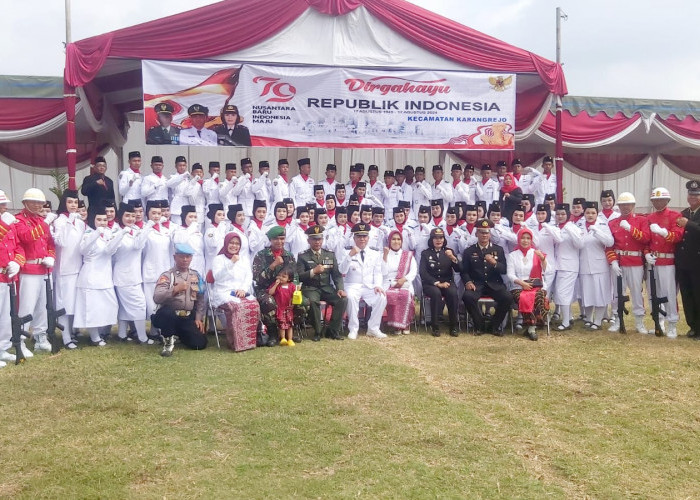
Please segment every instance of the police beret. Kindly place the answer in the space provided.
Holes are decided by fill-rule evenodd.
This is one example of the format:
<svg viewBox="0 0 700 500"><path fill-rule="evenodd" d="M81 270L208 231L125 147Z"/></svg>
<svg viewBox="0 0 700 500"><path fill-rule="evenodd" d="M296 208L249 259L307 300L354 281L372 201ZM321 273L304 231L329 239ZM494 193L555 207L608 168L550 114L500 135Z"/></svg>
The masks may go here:
<svg viewBox="0 0 700 500"><path fill-rule="evenodd" d="M226 163L225 166L225 170L229 171L230 170L236 170L237 168L236 163Z"/></svg>
<svg viewBox="0 0 700 500"><path fill-rule="evenodd" d="M354 235L360 236L364 235L368 235L370 230L370 226L364 223L359 223L354 225L351 231Z"/></svg>
<svg viewBox="0 0 700 500"><path fill-rule="evenodd" d="M271 240L285 235L285 229L281 226L275 226L271 228L271 229L267 231L266 235L269 240Z"/></svg>
<svg viewBox="0 0 700 500"><path fill-rule="evenodd" d="M129 151L128 157L129 159L136 158L141 158L141 155L139 151L131 151L130 153Z"/></svg>
<svg viewBox="0 0 700 500"><path fill-rule="evenodd" d="M155 104L154 109L156 113L163 113L172 114L174 110L173 106L169 103L165 102Z"/></svg>
<svg viewBox="0 0 700 500"><path fill-rule="evenodd" d="M377 165L376 165L373 164L368 167L368 171L378 171L379 169Z"/></svg>
<svg viewBox="0 0 700 500"><path fill-rule="evenodd" d="M199 115L203 115L208 116L209 110L207 107L199 104L192 104L188 109L188 115L190 116Z"/></svg>
<svg viewBox="0 0 700 500"><path fill-rule="evenodd" d="M323 238L323 234L324 229L322 226L316 225L314 226L308 227L305 232L306 235L311 239L321 239Z"/></svg>
<svg viewBox="0 0 700 500"><path fill-rule="evenodd" d="M494 223L488 219L481 219L477 221L476 226L477 227L483 229L489 229L494 227Z"/></svg>
<svg viewBox="0 0 700 500"><path fill-rule="evenodd" d="M310 159L308 158L303 158L298 160L298 166L300 167L304 165L310 165Z"/></svg>
<svg viewBox="0 0 700 500"><path fill-rule="evenodd" d="M194 255L195 251L192 247L192 246L185 242L181 243L179 243L175 244L174 249L175 247L175 254L186 255Z"/></svg>
<svg viewBox="0 0 700 500"><path fill-rule="evenodd" d="M216 161L210 161L208 165L209 170L210 169L215 168L220 168L220 162Z"/></svg>

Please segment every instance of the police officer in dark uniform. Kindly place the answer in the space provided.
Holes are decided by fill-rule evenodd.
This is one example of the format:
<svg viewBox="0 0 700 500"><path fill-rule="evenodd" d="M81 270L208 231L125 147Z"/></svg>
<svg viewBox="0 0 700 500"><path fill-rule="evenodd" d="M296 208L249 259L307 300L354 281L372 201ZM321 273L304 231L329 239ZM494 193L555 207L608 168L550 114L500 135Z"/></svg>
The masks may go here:
<svg viewBox="0 0 700 500"><path fill-rule="evenodd" d="M146 144L160 145L171 144L175 145L179 144L180 127L172 124L172 115L174 108L170 103L162 102L154 106L157 118L159 124L150 128L147 133Z"/></svg>
<svg viewBox="0 0 700 500"><path fill-rule="evenodd" d="M500 326L512 305L512 298L503 281L502 276L506 274L506 260L503 248L490 242L490 231L494 226L493 222L487 219L481 219L476 223L477 243L465 249L462 258L462 270L461 275L465 288L463 299L467 310L473 319L475 330L482 333L492 333L499 336L504 335ZM486 296L493 298L496 303L496 309L493 319L492 327L487 331L481 309L478 304L478 300Z"/></svg>
<svg viewBox="0 0 700 500"><path fill-rule="evenodd" d="M221 120L222 124L214 127L213 130L217 135L217 141L218 145L231 146L251 146L251 139L249 131L246 127L241 124L243 120L239 114L239 110L237 106L228 103L221 111Z"/></svg>
<svg viewBox="0 0 700 500"><path fill-rule="evenodd" d="M682 241L676 246L675 255L676 280L680 290L686 320L690 329L687 335L700 341L700 180L691 180L685 185L688 190L687 199L689 206L681 212L682 217L677 220L677 224L685 230Z"/></svg>
<svg viewBox="0 0 700 500"><path fill-rule="evenodd" d="M342 317L346 310L347 302L342 275L339 271L335 253L322 249L324 228L317 225L308 228L305 232L308 238L310 248L299 254L297 260L297 273L302 286L302 294L309 303L310 309L309 313L314 332L313 341L320 341L322 336L321 321L320 301L325 301L332 309L331 319L325 329L325 336L337 340L342 340L340 333Z"/></svg>
<svg viewBox="0 0 700 500"><path fill-rule="evenodd" d="M422 252L419 270L425 297L430 299L433 336L440 336L439 321L442 315L443 308L442 299L444 299L448 309L450 336L458 336L457 320L458 308L458 295L454 279L454 272L460 272L460 266L459 261L453 250L445 246L445 234L442 228L438 227L431 230L427 249Z"/></svg>

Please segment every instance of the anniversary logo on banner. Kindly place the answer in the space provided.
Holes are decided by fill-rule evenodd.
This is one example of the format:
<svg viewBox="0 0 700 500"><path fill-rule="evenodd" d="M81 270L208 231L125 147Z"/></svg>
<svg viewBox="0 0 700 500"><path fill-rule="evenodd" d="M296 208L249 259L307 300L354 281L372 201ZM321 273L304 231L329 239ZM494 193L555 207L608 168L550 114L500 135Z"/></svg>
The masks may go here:
<svg viewBox="0 0 700 500"><path fill-rule="evenodd" d="M143 61L143 77L146 141L151 144L294 147L457 149L514 150L515 98L515 75L428 71L397 71L326 67L295 67L223 63L198 63Z"/></svg>

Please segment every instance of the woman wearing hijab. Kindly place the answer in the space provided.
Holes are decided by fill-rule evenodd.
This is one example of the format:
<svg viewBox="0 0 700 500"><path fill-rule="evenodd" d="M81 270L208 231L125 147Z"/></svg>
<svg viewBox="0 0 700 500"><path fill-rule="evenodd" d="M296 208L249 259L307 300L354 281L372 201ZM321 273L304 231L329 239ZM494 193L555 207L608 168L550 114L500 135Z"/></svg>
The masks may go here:
<svg viewBox="0 0 700 500"><path fill-rule="evenodd" d="M79 213L78 191L66 189L63 193L57 210L58 216L53 225L53 236L56 249L56 262L53 270L54 274L55 307L58 311L63 308L66 312L66 318L65 327L62 333L64 345L68 349L74 349L78 346L72 339L75 308L76 284L83 261L80 249L80 245L86 226Z"/></svg>
<svg viewBox="0 0 700 500"><path fill-rule="evenodd" d="M418 267L412 251L403 250L403 237L401 232L395 229L388 235L389 247L384 249L382 265L382 273L384 278L383 287L386 291L387 303L386 309L387 317L387 325L396 329L396 333L409 334L411 322L415 313L413 281L417 275Z"/></svg>
<svg viewBox="0 0 700 500"><path fill-rule="evenodd" d="M537 341L536 324L541 325L547 310L546 294L543 277L547 266L546 255L533 246L533 234L528 228L522 227L518 233L518 243L515 249L506 256L507 262L507 274L512 284L511 293L524 322L527 327L526 336L533 341Z"/></svg>
<svg viewBox="0 0 700 500"><path fill-rule="evenodd" d="M513 176L513 174L508 172L504 175L503 185L500 191L499 200L502 211L502 216L510 220L514 210L521 204L523 197L522 189L518 186Z"/></svg>
<svg viewBox="0 0 700 500"><path fill-rule="evenodd" d="M225 237L222 249L214 259L211 272L214 281L211 291L210 299L212 307L217 308L224 311L226 318L226 333L229 347L237 351L251 349L256 346L256 336L257 328L260 318L260 307L255 297L252 293L252 271L251 264L246 254L241 252L242 242L240 235L236 233L228 233Z"/></svg>
<svg viewBox="0 0 700 500"><path fill-rule="evenodd" d="M238 234L241 241L241 254L245 256L249 259L253 258L254 254L251 254L249 240L247 234L246 224L247 220L243 208L243 204L235 204L228 207L227 217L231 224L228 231Z"/></svg>

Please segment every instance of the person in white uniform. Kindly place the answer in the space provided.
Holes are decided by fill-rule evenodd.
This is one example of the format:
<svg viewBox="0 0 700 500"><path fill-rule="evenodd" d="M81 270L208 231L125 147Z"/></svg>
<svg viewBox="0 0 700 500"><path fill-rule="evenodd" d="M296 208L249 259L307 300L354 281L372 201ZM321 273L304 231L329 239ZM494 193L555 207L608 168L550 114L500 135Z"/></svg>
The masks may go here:
<svg viewBox="0 0 700 500"><path fill-rule="evenodd" d="M127 330L129 322L133 322L136 330L139 343L154 344L153 340L148 338L146 332L146 300L143 289L142 268L142 253L148 237L148 233L153 230L155 223L149 219L142 230L135 225L135 214L131 205L122 203L119 208L117 219L124 234L112 260L112 275L119 307L117 316L118 322L118 340L127 341Z"/></svg>
<svg viewBox="0 0 700 500"><path fill-rule="evenodd" d="M254 179L252 183L251 190L254 196L254 199L258 201L264 201L266 204L269 203L272 197L272 181L270 178L270 167L268 161L263 160L259 162L259 177Z"/></svg>
<svg viewBox="0 0 700 500"><path fill-rule="evenodd" d="M386 306L386 297L383 287L382 262L382 256L379 251L368 249L369 226L364 223L358 223L352 229L354 245L343 257L339 267L340 272L344 275L344 282L348 299L347 313L348 319L349 339L357 339L359 327L359 312L360 300L364 301L371 310L368 326L367 335L376 338L385 338L386 336L380 329L382 315Z"/></svg>
<svg viewBox="0 0 700 500"><path fill-rule="evenodd" d="M91 345L96 346L105 346L106 342L100 337L100 328L116 324L118 316L118 304L113 282L112 265L112 257L116 252L125 234L130 228L123 228L115 233L107 228L107 219L105 211L101 208L96 210L94 223L95 229L86 229L80 244L80 251L83 256L83 264L77 282L74 324L75 328L85 328L89 332Z"/></svg>
<svg viewBox="0 0 700 500"><path fill-rule="evenodd" d="M299 172L297 176L293 177L289 185L289 197L293 199L296 205L306 204L314 202L314 195L313 188L315 184L314 180L310 175L311 170L310 159L308 158L303 158L298 160Z"/></svg>
<svg viewBox="0 0 700 500"><path fill-rule="evenodd" d="M220 168L220 163L217 161L210 161L208 165L208 169L210 177L203 182L202 186L207 206L216 203L220 203L220 190L219 186Z"/></svg>
<svg viewBox="0 0 700 500"><path fill-rule="evenodd" d="M238 181L237 172L237 167L235 163L226 163L225 168L225 179L219 182L220 196L221 203L226 207L237 204L238 197L233 193L233 189L236 185Z"/></svg>
<svg viewBox="0 0 700 500"><path fill-rule="evenodd" d="M141 189L142 179L140 171L141 165L141 154L137 151L132 151L128 153L129 163L129 167L121 172L119 173L118 184L119 193L122 197L123 201L127 203L130 201L138 199L138 200L142 200Z"/></svg>
<svg viewBox="0 0 700 500"><path fill-rule="evenodd" d="M180 224L180 213L182 205L190 204L188 196L189 181L192 179L187 167L187 162L184 156L177 156L175 163L176 173L169 178L166 183L170 193L169 202L170 200L170 220L176 224Z"/></svg>
<svg viewBox="0 0 700 500"><path fill-rule="evenodd" d="M74 349L78 346L73 340L73 325L75 309L75 301L77 281L82 264L82 255L80 251L80 244L86 227L78 211L78 191L68 189L63 192L57 211L59 215L55 221L53 235L56 248L56 265L54 269L54 280L55 306L56 310L65 309L65 316L66 320L62 334L64 346L68 349Z"/></svg>
<svg viewBox="0 0 700 500"><path fill-rule="evenodd" d="M553 299L560 312L561 324L556 327L557 331L571 330L571 305L575 298L576 286L580 265L579 253L583 247L583 232L580 227L570 220L569 203L556 204L556 223L561 237L555 244L556 266L557 270L554 285Z"/></svg>
<svg viewBox="0 0 700 500"><path fill-rule="evenodd" d="M152 173L143 178L141 185L141 191L142 203L145 204L149 201L154 200L168 199L168 188L166 184L167 180L163 175L163 160L161 156L153 156L151 160L151 165Z"/></svg>
<svg viewBox="0 0 700 500"><path fill-rule="evenodd" d="M155 201L147 203L146 212L148 220L154 223L152 231L149 231L143 251L142 268L143 288L146 301L146 319L150 318L155 311L156 305L153 298L157 280L163 272L167 271L171 266L172 244L171 246L170 230L164 227L161 221L162 208L160 202ZM160 334L153 326L150 331L152 337Z"/></svg>
<svg viewBox="0 0 700 500"><path fill-rule="evenodd" d="M585 326L592 330L599 330L604 313L608 304L612 303L612 289L610 285L610 267L606 254L606 248L614 245L614 239L608 225L604 222L598 220L598 203L590 201L584 205L585 226L582 246L586 250L579 252L580 266L579 272L581 299L586 320Z"/></svg>
<svg viewBox="0 0 700 500"><path fill-rule="evenodd" d="M181 217L183 221L181 225L175 227L171 233L173 247L178 244L187 242L194 251L189 268L195 270L202 276L206 276L206 272L204 242L204 237L201 231L201 226L198 222L198 217L196 207L192 205L186 205L182 207Z"/></svg>
<svg viewBox="0 0 700 500"><path fill-rule="evenodd" d="M241 167L242 171L237 183L231 190L231 194L237 197L237 203L242 205L246 216L248 217L252 217L252 211L253 203L256 198L252 190L253 184L252 167L253 169L252 161L248 158L241 159Z"/></svg>
<svg viewBox="0 0 700 500"><path fill-rule="evenodd" d="M280 159L278 162L278 175L272 182L272 199L270 205L271 206L279 202L283 201L283 199L289 197L289 177L288 179L289 165L287 159Z"/></svg>

